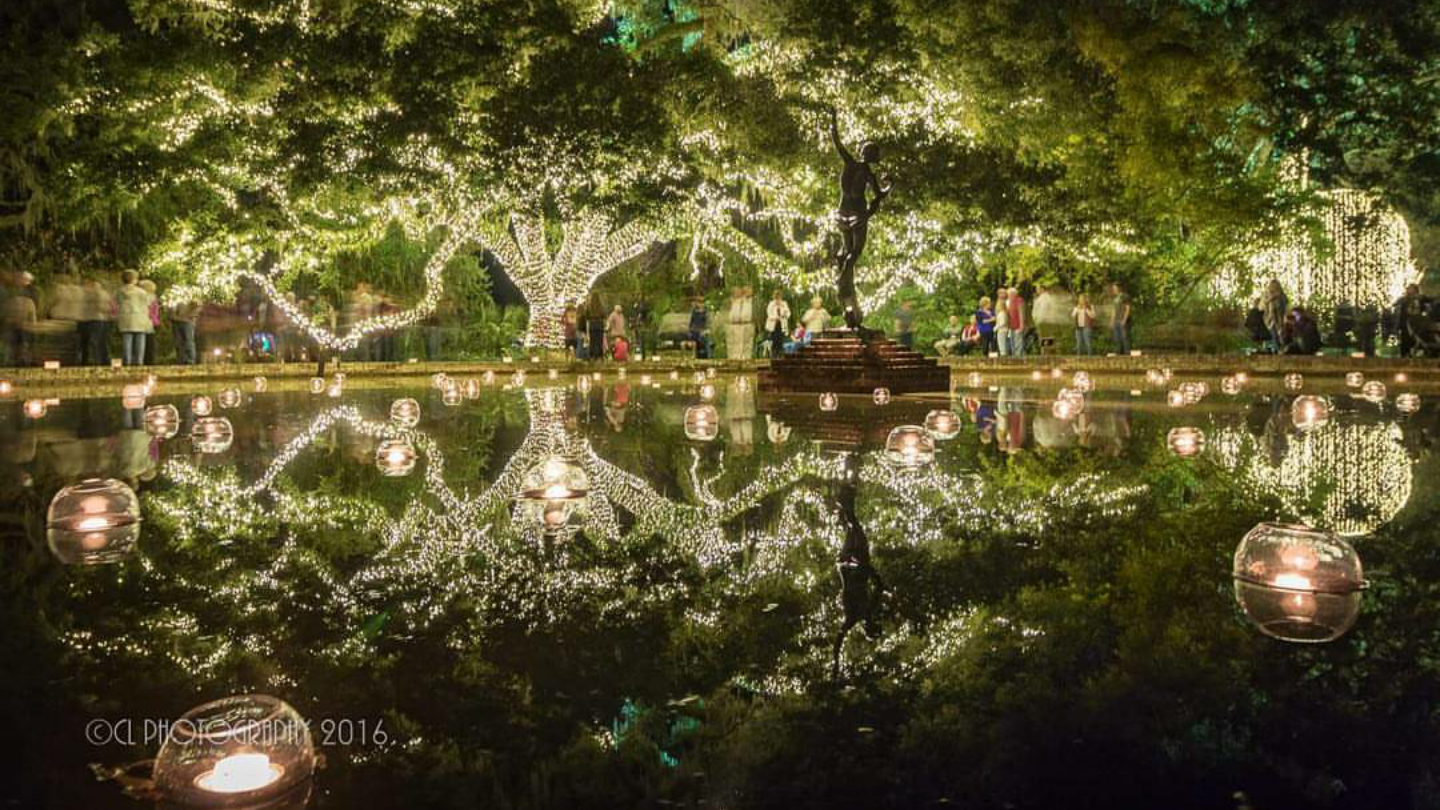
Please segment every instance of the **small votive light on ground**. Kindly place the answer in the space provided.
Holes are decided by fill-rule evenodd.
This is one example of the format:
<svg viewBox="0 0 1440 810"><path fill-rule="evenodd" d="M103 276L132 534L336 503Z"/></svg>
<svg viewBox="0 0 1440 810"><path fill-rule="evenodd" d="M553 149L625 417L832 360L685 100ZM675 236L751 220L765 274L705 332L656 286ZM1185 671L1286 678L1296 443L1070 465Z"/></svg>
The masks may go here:
<svg viewBox="0 0 1440 810"><path fill-rule="evenodd" d="M1285 375L1283 379L1283 384L1286 391L1291 392L1298 392L1302 390L1304 386L1304 378L1302 374L1293 372Z"/></svg>
<svg viewBox="0 0 1440 810"><path fill-rule="evenodd" d="M463 400L463 395L458 387L454 386L450 386L442 390L442 402L445 406L452 407L460 405Z"/></svg>
<svg viewBox="0 0 1440 810"><path fill-rule="evenodd" d="M1031 371L1031 377L1032 381L1038 381L1042 380L1043 376L1043 372L1038 369Z"/></svg>
<svg viewBox="0 0 1440 810"><path fill-rule="evenodd" d="M22 410L25 417L32 420L37 420L44 417L47 411L47 406L44 400L40 399L27 399L22 406Z"/></svg>
<svg viewBox="0 0 1440 810"><path fill-rule="evenodd" d="M1057 368L1052 368L1050 372L1052 379L1059 379L1063 376L1063 372L1060 368L1056 367Z"/></svg>
<svg viewBox="0 0 1440 810"><path fill-rule="evenodd" d="M192 445L196 451L205 454L216 454L221 453L229 449L233 441L233 426L227 418L221 417L205 417L197 420L193 425L191 432Z"/></svg>
<svg viewBox="0 0 1440 810"><path fill-rule="evenodd" d="M242 395L238 388L226 388L221 391L218 397L220 407L224 409L232 409L238 407L242 401Z"/></svg>
<svg viewBox="0 0 1440 810"><path fill-rule="evenodd" d="M1358 388L1362 386L1365 380L1363 372L1353 371L1345 374L1345 382L1348 387L1354 388Z"/></svg>
<svg viewBox="0 0 1440 810"><path fill-rule="evenodd" d="M670 380L675 381L679 379L679 374L678 370L671 370L668 375Z"/></svg>
<svg viewBox="0 0 1440 810"><path fill-rule="evenodd" d="M1320 428L1329 422L1330 408L1328 400L1324 397L1312 395L1303 395L1295 398L1292 404L1292 421L1295 427L1301 430L1312 430Z"/></svg>
<svg viewBox="0 0 1440 810"><path fill-rule="evenodd" d="M171 726L153 765L156 789L166 802L193 807L256 807L283 799L312 776L317 761L307 723L291 706L275 698L263 695L245 695L218 700L193 709Z"/></svg>
<svg viewBox="0 0 1440 810"><path fill-rule="evenodd" d="M838 398L836 394L827 392L819 395L818 403L820 411L835 411L838 406Z"/></svg>
<svg viewBox="0 0 1440 810"><path fill-rule="evenodd" d="M1189 426L1182 426L1171 429L1167 435L1167 445L1174 455L1184 458L1192 457L1203 451L1205 440L1205 433L1197 428Z"/></svg>
<svg viewBox="0 0 1440 810"><path fill-rule="evenodd" d="M891 430L887 438L885 456L890 463L904 467L915 467L931 463L934 458L935 447L933 438L923 427L915 425L901 425Z"/></svg>
<svg viewBox="0 0 1440 810"><path fill-rule="evenodd" d="M1267 635L1286 641L1309 643L1328 642L1343 635L1353 624L1359 612L1361 593L1366 587L1360 560L1353 546L1337 535L1304 526L1263 522L1246 534L1234 556L1233 572L1237 601L1245 616Z"/></svg>
<svg viewBox="0 0 1440 810"><path fill-rule="evenodd" d="M1366 399L1377 404L1387 398L1387 390L1386 386L1383 382L1376 380L1365 381L1361 389L1361 395Z"/></svg>
<svg viewBox="0 0 1440 810"><path fill-rule="evenodd" d="M558 369L554 368L550 368L547 372L547 378L551 380L558 379L559 374Z"/></svg>
<svg viewBox="0 0 1440 810"><path fill-rule="evenodd" d="M412 398L402 398L393 401L390 410L390 417L392 421L405 427L412 427L418 423L421 417L421 409L418 401Z"/></svg>
<svg viewBox="0 0 1440 810"><path fill-rule="evenodd" d="M1172 389L1167 392L1167 402L1170 407L1184 407L1188 402L1185 392L1178 389Z"/></svg>
<svg viewBox="0 0 1440 810"><path fill-rule="evenodd" d="M1399 384L1403 384L1408 382L1408 374L1405 372L1396 372L1393 378L1393 382Z"/></svg>
<svg viewBox="0 0 1440 810"><path fill-rule="evenodd" d="M1397 395L1395 401L1396 407L1401 413L1412 414L1419 411L1421 404L1421 397L1417 394L1408 392Z"/></svg>
<svg viewBox="0 0 1440 810"><path fill-rule="evenodd" d="M961 427L960 419L953 411L946 409L938 409L929 411L926 417L925 428L935 440L950 440L959 434Z"/></svg>
<svg viewBox="0 0 1440 810"><path fill-rule="evenodd" d="M209 416L213 410L213 404L210 398L204 395L198 395L192 398L190 405L191 412L197 416Z"/></svg>
<svg viewBox="0 0 1440 810"><path fill-rule="evenodd" d="M144 384L127 384L122 391L122 406L127 409L138 409L144 407L147 395Z"/></svg>
<svg viewBox="0 0 1440 810"><path fill-rule="evenodd" d="M180 423L180 414L173 404L164 404L148 407L144 414L144 420L145 430L151 435L161 439L169 439L177 434Z"/></svg>
<svg viewBox="0 0 1440 810"><path fill-rule="evenodd" d="M699 395L702 400L710 401L714 399L716 395L716 389L714 385L708 382L700 386Z"/></svg>
<svg viewBox="0 0 1440 810"><path fill-rule="evenodd" d="M264 393L268 388L268 381L266 377L262 376L256 376L253 381L254 385L254 391L257 393Z"/></svg>
<svg viewBox="0 0 1440 810"><path fill-rule="evenodd" d="M478 380L474 378L470 378L465 380L461 387L464 396L468 399L478 399L480 394L481 386Z"/></svg>
<svg viewBox="0 0 1440 810"><path fill-rule="evenodd" d="M400 439L389 439L381 442L377 449L375 463L382 474L388 477L395 477L408 475L416 466L417 454L413 446L407 441Z"/></svg>
<svg viewBox="0 0 1440 810"><path fill-rule="evenodd" d="M120 480L93 478L61 489L51 501L47 514L47 543L53 555L64 563L75 565L92 565L116 562L131 551L139 534L141 517L138 499L130 486Z"/></svg>
<svg viewBox="0 0 1440 810"><path fill-rule="evenodd" d="M309 390L312 395L319 395L324 393L326 386L326 380L321 377L312 377L309 382Z"/></svg>
<svg viewBox="0 0 1440 810"><path fill-rule="evenodd" d="M1223 393L1232 396L1238 395L1241 391L1242 385L1239 381L1236 376L1232 375L1226 377L1221 380L1221 389Z"/></svg>
<svg viewBox="0 0 1440 810"><path fill-rule="evenodd" d="M713 406L707 404L691 406L684 413L684 431L687 438L700 441L711 441L718 435L719 425L719 414Z"/></svg>
<svg viewBox="0 0 1440 810"><path fill-rule="evenodd" d="M872 398L876 405L885 405L889 403L891 399L891 395L889 389L884 387L879 387L873 390Z"/></svg>
<svg viewBox="0 0 1440 810"><path fill-rule="evenodd" d="M43 368L46 370L57 370L62 366L59 360L47 360L43 362Z"/></svg>
<svg viewBox="0 0 1440 810"><path fill-rule="evenodd" d="M12 395L14 390L12 382L7 379L0 379L0 397L8 397Z"/></svg>

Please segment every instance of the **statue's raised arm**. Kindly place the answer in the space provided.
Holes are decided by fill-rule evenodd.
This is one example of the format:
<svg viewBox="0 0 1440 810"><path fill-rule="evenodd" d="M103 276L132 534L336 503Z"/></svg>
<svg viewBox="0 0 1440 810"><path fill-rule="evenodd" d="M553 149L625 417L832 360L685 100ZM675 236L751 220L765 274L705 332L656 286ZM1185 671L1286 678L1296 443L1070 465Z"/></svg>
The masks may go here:
<svg viewBox="0 0 1440 810"><path fill-rule="evenodd" d="M831 133L833 144L845 163L840 174L840 200L836 219L842 236L843 246L837 257L837 286L847 325L853 330L859 330L862 317L854 285L855 268L866 243L869 219L878 211L882 201L890 191L890 184L882 185L872 167L880 160L879 146L873 143L866 143L862 146L858 162L845 148L840 139L836 111L831 107Z"/></svg>
<svg viewBox="0 0 1440 810"><path fill-rule="evenodd" d="M854 157L848 151L845 147L841 139L838 128L838 120L836 108L832 107L829 109L830 117L830 130L832 142L836 150L847 165L855 163Z"/></svg>

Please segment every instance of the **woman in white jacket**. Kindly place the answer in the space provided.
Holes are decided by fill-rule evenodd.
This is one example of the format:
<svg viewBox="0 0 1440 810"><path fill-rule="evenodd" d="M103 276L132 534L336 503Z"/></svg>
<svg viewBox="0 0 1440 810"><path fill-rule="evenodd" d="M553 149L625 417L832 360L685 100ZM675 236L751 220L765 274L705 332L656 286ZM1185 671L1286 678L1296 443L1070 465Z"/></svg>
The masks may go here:
<svg viewBox="0 0 1440 810"><path fill-rule="evenodd" d="M138 285L138 273L132 269L122 273L123 285L116 295L117 324L122 336L122 356L125 366L142 365L145 354L145 345L154 328L150 312L153 295Z"/></svg>
<svg viewBox="0 0 1440 810"><path fill-rule="evenodd" d="M771 343L771 358L777 358L783 356L783 350L787 335L789 319L791 315L790 308L784 299L782 290L777 289L774 293L772 300L767 306L765 327Z"/></svg>

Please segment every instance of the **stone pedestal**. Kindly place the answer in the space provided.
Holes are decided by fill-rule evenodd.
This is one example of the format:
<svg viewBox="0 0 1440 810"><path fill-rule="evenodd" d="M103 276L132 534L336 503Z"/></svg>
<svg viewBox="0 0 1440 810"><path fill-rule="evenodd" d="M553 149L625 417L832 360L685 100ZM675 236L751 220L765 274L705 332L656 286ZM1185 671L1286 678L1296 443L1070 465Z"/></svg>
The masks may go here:
<svg viewBox="0 0 1440 810"><path fill-rule="evenodd" d="M879 387L888 388L892 394L949 391L950 373L948 367L879 335L864 342L850 330L825 330L797 353L772 360L769 369L759 372L759 384L761 392L832 393L869 394Z"/></svg>

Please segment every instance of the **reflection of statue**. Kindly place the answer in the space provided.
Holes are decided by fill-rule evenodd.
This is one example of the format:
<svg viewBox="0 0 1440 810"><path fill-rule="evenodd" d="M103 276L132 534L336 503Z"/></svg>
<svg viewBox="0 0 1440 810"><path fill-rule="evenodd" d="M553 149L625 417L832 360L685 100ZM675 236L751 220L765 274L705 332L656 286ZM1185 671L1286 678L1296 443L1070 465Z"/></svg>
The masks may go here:
<svg viewBox="0 0 1440 810"><path fill-rule="evenodd" d="M839 654L845 638L854 626L863 623L865 634L872 639L879 634L875 611L880 597L885 591L884 584L871 562L869 542L856 512L856 491L859 474L859 459L852 456L847 462L847 468L842 482L838 484L836 497L845 534L842 547L837 557L837 568L840 575L842 588L841 598L845 621L834 641L833 674L839 676Z"/></svg>
<svg viewBox="0 0 1440 810"><path fill-rule="evenodd" d="M882 185L870 166L880 160L879 147L871 142L861 147L861 160L857 161L841 142L835 110L831 108L831 140L844 163L840 178L841 194L838 217L844 246L838 256L838 290L847 325L850 329L858 329L862 317L855 289L855 267L864 248L868 231L868 221L878 210L882 201L890 191L890 185ZM874 190L873 201L867 200L866 187Z"/></svg>

